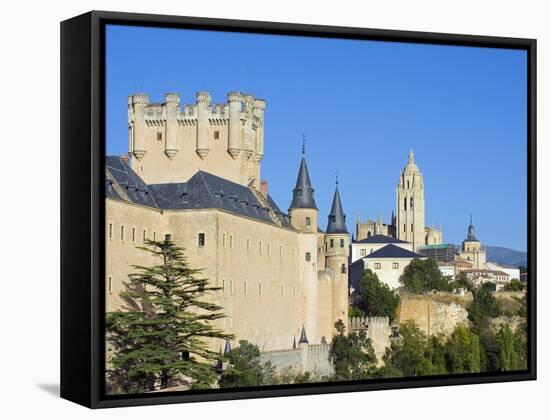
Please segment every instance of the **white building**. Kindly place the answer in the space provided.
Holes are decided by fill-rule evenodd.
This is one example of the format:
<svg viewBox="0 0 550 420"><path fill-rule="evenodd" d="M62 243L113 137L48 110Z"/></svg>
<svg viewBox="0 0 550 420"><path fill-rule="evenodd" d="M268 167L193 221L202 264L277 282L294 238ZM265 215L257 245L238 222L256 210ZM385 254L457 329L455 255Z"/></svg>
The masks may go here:
<svg viewBox="0 0 550 420"><path fill-rule="evenodd" d="M485 268L492 270L502 271L508 275L510 280L515 279L520 280L520 269L514 266L510 265L503 264L499 264L492 262L488 262L485 264Z"/></svg>
<svg viewBox="0 0 550 420"><path fill-rule="evenodd" d="M350 269L350 284L353 288L357 288L363 273L368 268L377 275L380 281L386 284L392 289L397 289L401 287L400 279L404 270L410 263L413 259L426 259L426 258L410 250L392 243L391 243L363 257L352 263Z"/></svg>
<svg viewBox="0 0 550 420"><path fill-rule="evenodd" d="M412 251L413 244L393 237L380 234L376 234L361 240L353 241L351 247L351 261L352 263L390 244L393 244L406 250Z"/></svg>

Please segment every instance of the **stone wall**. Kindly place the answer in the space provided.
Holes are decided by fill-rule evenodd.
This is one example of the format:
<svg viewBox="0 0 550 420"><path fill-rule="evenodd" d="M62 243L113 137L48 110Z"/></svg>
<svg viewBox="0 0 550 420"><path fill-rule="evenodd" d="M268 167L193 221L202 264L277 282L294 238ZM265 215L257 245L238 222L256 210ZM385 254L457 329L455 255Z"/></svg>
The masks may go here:
<svg viewBox="0 0 550 420"><path fill-rule="evenodd" d="M327 344L318 344L314 345L304 344L299 344L298 348L292 350L274 351L261 353L261 363L270 362L278 373L289 372L296 374L308 372L317 377L329 376L333 374L333 368L329 358L329 352L330 346Z"/></svg>
<svg viewBox="0 0 550 420"><path fill-rule="evenodd" d="M439 292L435 292L424 295L405 294L401 295L401 301L397 313L397 320L399 324L408 321L414 321L421 330L427 335L442 334L449 336L457 325L461 323L468 323L468 314L466 308L473 298L471 293L460 294Z"/></svg>
<svg viewBox="0 0 550 420"><path fill-rule="evenodd" d="M376 355L379 364L381 364L383 355L385 354L386 348L390 346L390 342L391 328L388 317L353 317L349 319L349 332L366 331L368 336L372 341L372 345Z"/></svg>

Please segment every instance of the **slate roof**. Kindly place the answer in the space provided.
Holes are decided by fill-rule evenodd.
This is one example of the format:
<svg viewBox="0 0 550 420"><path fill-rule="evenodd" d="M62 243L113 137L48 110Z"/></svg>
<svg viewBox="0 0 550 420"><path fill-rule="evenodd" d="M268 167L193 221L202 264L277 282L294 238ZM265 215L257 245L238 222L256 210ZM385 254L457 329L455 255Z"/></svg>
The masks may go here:
<svg viewBox="0 0 550 420"><path fill-rule="evenodd" d="M293 191L293 198L291 203L290 208L308 208L317 209L317 207L314 198L314 190L312 186L307 167L306 161L304 157L302 158L298 175L295 188Z"/></svg>
<svg viewBox="0 0 550 420"><path fill-rule="evenodd" d="M348 234L348 233L345 221L345 215L342 206L338 188L338 184L337 183L334 195L333 200L331 211L328 217L328 223L326 231L327 234Z"/></svg>
<svg viewBox="0 0 550 420"><path fill-rule="evenodd" d="M366 238L358 241L356 241L352 243L368 244L370 243L375 244L388 243L386 244L397 243L407 243L407 242L390 236L379 234Z"/></svg>
<svg viewBox="0 0 550 420"><path fill-rule="evenodd" d="M275 224L268 212L276 213L284 226L290 227L288 215L284 214L269 195L266 200L267 208L261 203L250 188L227 180L203 171L199 171L184 183L146 184L130 167L120 156L108 156L106 160L106 196L121 199L148 206L166 210L193 209L219 209L265 222Z"/></svg>
<svg viewBox="0 0 550 420"><path fill-rule="evenodd" d="M418 258L423 258L422 255L416 253L400 247L393 244L389 244L371 253L363 258L369 259L386 258L409 258L413 259Z"/></svg>

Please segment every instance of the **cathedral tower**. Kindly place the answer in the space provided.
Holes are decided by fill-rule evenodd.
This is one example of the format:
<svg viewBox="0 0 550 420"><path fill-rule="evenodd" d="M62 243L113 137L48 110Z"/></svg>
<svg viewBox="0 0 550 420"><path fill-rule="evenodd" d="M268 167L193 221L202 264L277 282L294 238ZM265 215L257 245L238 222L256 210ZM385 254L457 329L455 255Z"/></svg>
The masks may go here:
<svg viewBox="0 0 550 420"><path fill-rule="evenodd" d="M474 268L479 269L485 268L486 260L486 250L481 246L481 242L476 238L475 234L475 230L472 219L472 216L470 216L470 223L468 229L467 237L462 243L462 248L459 257L473 262Z"/></svg>
<svg viewBox="0 0 550 420"><path fill-rule="evenodd" d="M332 327L340 318L347 327L348 297L348 274L349 252L349 233L347 229L338 187L338 181L336 181L336 186L331 211L328 217L328 223L325 236L325 247L326 255L325 262L326 268L333 272L332 296Z"/></svg>
<svg viewBox="0 0 550 420"><path fill-rule="evenodd" d="M396 191L396 203L397 217L396 224L397 238L412 243L414 252L417 252L419 248L425 245L426 232L425 227L424 194L424 190L423 177L414 161L414 157L412 149L409 154L408 161L400 176Z"/></svg>
<svg viewBox="0 0 550 420"><path fill-rule="evenodd" d="M296 183L293 193L293 197L289 212L291 225L296 229L302 232L316 233L318 225L318 209L315 202L314 195L314 190L311 183L305 158L305 151L303 148L302 153L302 158Z"/></svg>

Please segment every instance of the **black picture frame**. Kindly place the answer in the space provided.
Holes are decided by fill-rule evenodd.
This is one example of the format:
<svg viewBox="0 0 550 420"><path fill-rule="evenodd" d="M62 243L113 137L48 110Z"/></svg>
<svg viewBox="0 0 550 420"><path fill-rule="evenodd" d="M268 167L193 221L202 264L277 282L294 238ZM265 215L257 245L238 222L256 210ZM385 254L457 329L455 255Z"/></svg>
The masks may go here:
<svg viewBox="0 0 550 420"><path fill-rule="evenodd" d="M536 379L536 89L536 39L526 39L342 27L126 13L93 11L61 22L61 397L91 408L98 408L298 395L487 383ZM402 42L518 49L527 51L528 174L528 256L529 278L528 309L528 367L526 371L345 382L271 386L256 388L175 392L118 396L106 396L104 390L104 259L105 211L104 207L105 97L105 28L107 24L200 29L220 31L311 36L315 37L395 41Z"/></svg>

